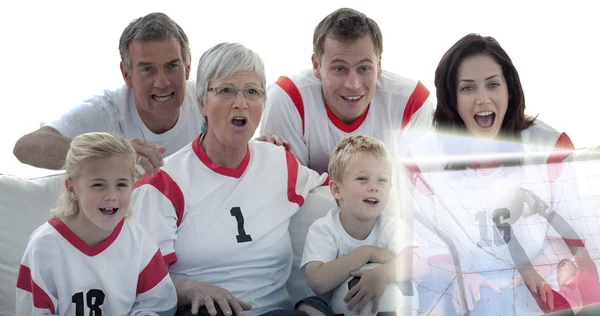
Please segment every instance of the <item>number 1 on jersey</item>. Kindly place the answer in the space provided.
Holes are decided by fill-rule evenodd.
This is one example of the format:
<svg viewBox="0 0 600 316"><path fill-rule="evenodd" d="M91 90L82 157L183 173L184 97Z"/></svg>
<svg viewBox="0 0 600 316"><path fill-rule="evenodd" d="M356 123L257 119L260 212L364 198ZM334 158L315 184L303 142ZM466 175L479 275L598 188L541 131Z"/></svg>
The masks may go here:
<svg viewBox="0 0 600 316"><path fill-rule="evenodd" d="M238 227L238 235L236 235L237 242L240 243L248 242L252 241L252 239L250 235L246 234L244 227L244 218L240 207L233 207L230 211L231 216L235 217Z"/></svg>

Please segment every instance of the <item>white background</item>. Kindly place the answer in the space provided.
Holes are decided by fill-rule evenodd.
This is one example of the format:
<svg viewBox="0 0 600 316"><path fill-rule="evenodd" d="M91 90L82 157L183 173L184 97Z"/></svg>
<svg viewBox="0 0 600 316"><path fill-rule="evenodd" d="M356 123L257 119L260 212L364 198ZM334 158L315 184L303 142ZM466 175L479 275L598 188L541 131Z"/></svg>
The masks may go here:
<svg viewBox="0 0 600 316"><path fill-rule="evenodd" d="M600 72L599 23L597 4L590 1L394 1L387 0L335 1L330 0L274 1L253 0L239 1L176 1L172 0L152 1L112 1L17 1L0 3L1 56L0 81L2 112L0 120L0 172L27 177L43 175L49 172L20 164L12 153L14 144L20 136L38 128L41 121L52 120L81 101L103 90L118 87L123 83L119 69L118 41L122 31L132 19L154 11L162 11L179 23L189 36L192 52L192 77L195 77L197 60L203 51L222 41L238 41L259 53L266 62L268 84L281 75L289 75L310 66L313 30L317 23L330 12L342 6L358 9L376 20L382 29L384 41L383 68L420 80L434 93L433 77L436 66L445 51L462 36L474 32L495 37L510 55L519 71L526 95L527 112L568 133L577 147L600 146L599 100L597 95Z"/></svg>

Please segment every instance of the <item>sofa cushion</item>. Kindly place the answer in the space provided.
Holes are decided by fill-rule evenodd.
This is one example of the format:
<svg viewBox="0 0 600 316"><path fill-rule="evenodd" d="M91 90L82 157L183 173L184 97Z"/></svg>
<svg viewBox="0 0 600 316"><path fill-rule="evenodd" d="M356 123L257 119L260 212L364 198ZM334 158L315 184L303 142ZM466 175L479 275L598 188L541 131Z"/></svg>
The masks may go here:
<svg viewBox="0 0 600 316"><path fill-rule="evenodd" d="M0 175L0 241L0 280L0 316L11 316L15 315L16 280L20 263L31 233L51 217L50 210L55 205L60 191L63 178L62 174L34 179L25 179L14 176Z"/></svg>

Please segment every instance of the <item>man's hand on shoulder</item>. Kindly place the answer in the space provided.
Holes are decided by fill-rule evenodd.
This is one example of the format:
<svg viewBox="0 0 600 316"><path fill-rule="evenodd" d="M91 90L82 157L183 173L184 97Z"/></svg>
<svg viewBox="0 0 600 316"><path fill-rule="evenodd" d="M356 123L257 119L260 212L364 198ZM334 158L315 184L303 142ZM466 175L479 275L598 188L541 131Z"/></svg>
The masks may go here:
<svg viewBox="0 0 600 316"><path fill-rule="evenodd" d="M151 178L154 174L154 172L159 172L161 167L164 165L162 154L166 151L166 147L162 146L155 146L154 144L148 143L138 138L134 138L130 140L130 143L136 152L137 155L136 164L142 167L145 173L147 173Z"/></svg>
<svg viewBox="0 0 600 316"><path fill-rule="evenodd" d="M278 146L283 146L286 150L291 150L291 143L287 141L282 139L280 136L273 134L265 134L255 139L259 141L272 143Z"/></svg>

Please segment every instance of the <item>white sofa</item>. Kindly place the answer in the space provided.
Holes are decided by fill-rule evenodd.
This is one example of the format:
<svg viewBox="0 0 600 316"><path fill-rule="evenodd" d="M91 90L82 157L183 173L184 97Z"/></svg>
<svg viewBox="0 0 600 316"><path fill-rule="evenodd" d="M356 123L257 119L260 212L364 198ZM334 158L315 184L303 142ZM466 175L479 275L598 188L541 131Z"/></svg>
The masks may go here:
<svg viewBox="0 0 600 316"><path fill-rule="evenodd" d="M57 175L29 180L7 175L0 175L0 254L0 301L0 316L15 316L16 279L21 259L31 233L39 226L50 218L50 209L54 206L61 187L62 175Z"/></svg>
<svg viewBox="0 0 600 316"><path fill-rule="evenodd" d="M16 280L20 262L30 235L35 229L50 218L50 210L54 206L61 189L63 181L63 174L59 174L51 176L33 179L27 179L6 175L0 175L0 316L15 316L15 292ZM326 214L335 204L327 186L312 191L307 198L301 210L291 221L290 232L293 241L294 259L293 272L288 282L288 289L293 300L298 300L310 294L306 281L298 269L306 235L309 225L317 218Z"/></svg>

